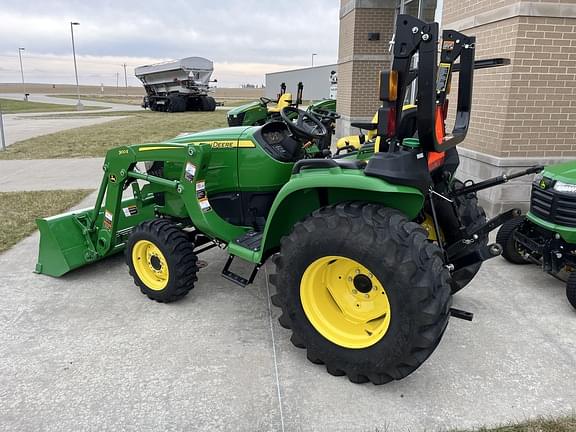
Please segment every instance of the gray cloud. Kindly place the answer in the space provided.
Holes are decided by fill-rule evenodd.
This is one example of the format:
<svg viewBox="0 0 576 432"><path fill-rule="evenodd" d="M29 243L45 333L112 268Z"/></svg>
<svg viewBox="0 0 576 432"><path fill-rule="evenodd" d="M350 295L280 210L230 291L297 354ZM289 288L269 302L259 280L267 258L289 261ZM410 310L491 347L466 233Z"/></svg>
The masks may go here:
<svg viewBox="0 0 576 432"><path fill-rule="evenodd" d="M287 1L243 0L186 1L182 0L162 1L158 0L98 1L53 1L31 0L26 1L2 0L0 11L0 53L13 55L19 46L26 46L26 55L49 54L64 56L70 55L70 41L69 20L75 20L82 24L76 28L78 54L95 57L125 58L130 64L133 57L157 59L178 58L193 55L205 56L219 63L250 63L300 66L309 64L311 52L318 53L317 64L336 62L338 39L338 0Z"/></svg>

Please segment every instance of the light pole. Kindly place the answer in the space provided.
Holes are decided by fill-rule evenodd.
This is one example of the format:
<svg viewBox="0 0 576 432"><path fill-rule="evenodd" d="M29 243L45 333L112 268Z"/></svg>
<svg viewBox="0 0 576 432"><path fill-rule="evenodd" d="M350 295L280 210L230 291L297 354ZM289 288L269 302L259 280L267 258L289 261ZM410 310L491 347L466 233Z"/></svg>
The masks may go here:
<svg viewBox="0 0 576 432"><path fill-rule="evenodd" d="M23 70L22 56L22 52L26 49L22 47L21 46L18 50L20 66L22 85L22 89L24 96L24 100L27 101L28 99L28 95L26 92L24 75Z"/></svg>
<svg viewBox="0 0 576 432"><path fill-rule="evenodd" d="M122 65L124 69L125 85L125 95L128 96L128 92L127 77L127 72L126 70L127 64L125 63Z"/></svg>
<svg viewBox="0 0 576 432"><path fill-rule="evenodd" d="M70 22L72 45L74 63L77 92L78 101L76 106L77 110L81 110L83 109L83 105L80 99L80 93L77 66L75 48L74 35L73 26L80 25L80 23L76 22Z"/></svg>
<svg viewBox="0 0 576 432"><path fill-rule="evenodd" d="M314 57L318 55L315 53L314 52L311 56L311 64L313 68L314 66Z"/></svg>

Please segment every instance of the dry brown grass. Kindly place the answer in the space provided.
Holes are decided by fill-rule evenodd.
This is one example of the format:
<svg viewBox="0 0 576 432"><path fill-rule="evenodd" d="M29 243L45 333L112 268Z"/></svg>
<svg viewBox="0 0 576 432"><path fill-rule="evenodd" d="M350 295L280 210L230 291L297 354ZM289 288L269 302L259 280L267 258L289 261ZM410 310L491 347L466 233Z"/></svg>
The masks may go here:
<svg viewBox="0 0 576 432"><path fill-rule="evenodd" d="M568 417L552 418L543 417L519 423L513 423L493 428L482 428L474 430L477 432L576 432L576 416L566 416Z"/></svg>
<svg viewBox="0 0 576 432"><path fill-rule="evenodd" d="M5 251L36 230L36 226L35 222L36 218L52 216L63 212L77 204L88 195L92 191L88 190L59 190L54 191L14 192L0 192L0 214L2 214L2 218L0 218L0 252Z"/></svg>
<svg viewBox="0 0 576 432"><path fill-rule="evenodd" d="M183 132L194 132L227 126L225 111L205 112L167 113L144 111L129 114L127 118L96 125L67 130L22 141L9 146L6 151L0 152L0 159L39 159L62 158L103 157L110 148L123 145L157 142L172 138Z"/></svg>

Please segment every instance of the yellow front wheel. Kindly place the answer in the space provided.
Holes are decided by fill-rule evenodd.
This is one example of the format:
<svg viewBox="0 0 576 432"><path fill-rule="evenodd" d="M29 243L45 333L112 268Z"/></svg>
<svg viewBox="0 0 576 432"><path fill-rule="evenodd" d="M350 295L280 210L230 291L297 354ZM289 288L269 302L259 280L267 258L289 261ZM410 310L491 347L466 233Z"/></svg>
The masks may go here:
<svg viewBox="0 0 576 432"><path fill-rule="evenodd" d="M163 254L156 244L148 240L137 240L133 246L131 260L137 275L151 290L160 291L166 288L169 280L169 274L168 265Z"/></svg>
<svg viewBox="0 0 576 432"><path fill-rule="evenodd" d="M155 219L150 221L146 221L135 227L126 245L126 261L135 283L145 295L154 300L167 303L181 299L194 287L194 283L197 279L197 258L194 252L194 245L181 230L178 226L165 219Z"/></svg>

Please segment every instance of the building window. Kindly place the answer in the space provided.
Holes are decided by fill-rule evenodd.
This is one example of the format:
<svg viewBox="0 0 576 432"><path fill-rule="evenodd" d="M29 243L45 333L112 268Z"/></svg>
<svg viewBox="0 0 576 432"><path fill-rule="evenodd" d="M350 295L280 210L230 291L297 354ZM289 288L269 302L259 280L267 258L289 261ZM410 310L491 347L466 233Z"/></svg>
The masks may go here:
<svg viewBox="0 0 576 432"><path fill-rule="evenodd" d="M398 13L412 15L426 22L430 22L435 21L441 24L443 0L398 0L397 9Z"/></svg>

